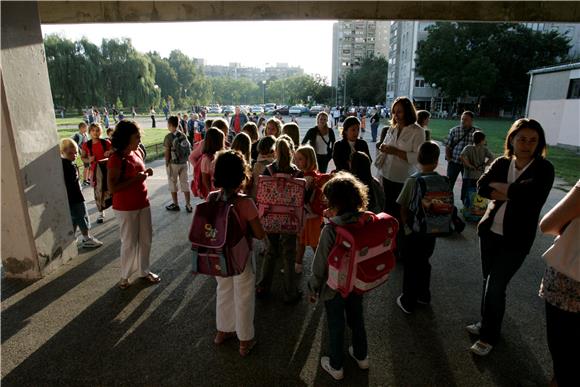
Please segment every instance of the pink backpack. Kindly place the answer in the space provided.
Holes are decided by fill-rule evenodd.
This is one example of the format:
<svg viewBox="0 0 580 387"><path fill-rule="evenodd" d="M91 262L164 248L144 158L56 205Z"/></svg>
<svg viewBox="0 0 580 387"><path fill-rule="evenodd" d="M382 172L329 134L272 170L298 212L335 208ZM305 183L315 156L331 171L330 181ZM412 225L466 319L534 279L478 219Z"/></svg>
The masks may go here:
<svg viewBox="0 0 580 387"><path fill-rule="evenodd" d="M297 234L302 230L304 219L304 203L306 180L302 178L294 178L295 174L278 173L274 173L271 165L267 167L270 172L271 176L259 176L256 199L261 223L266 233Z"/></svg>
<svg viewBox="0 0 580 387"><path fill-rule="evenodd" d="M238 213L234 206L234 202L242 199L246 195L238 195L230 200L224 201L221 192L213 192L208 196L208 201L197 205L189 234L189 239L192 243L193 256L192 261L192 272L197 273L225 277L241 274L245 269L251 248L251 239L248 233L244 230Z"/></svg>
<svg viewBox="0 0 580 387"><path fill-rule="evenodd" d="M395 247L398 228L398 223L395 218L385 213L375 214L367 211L360 216L357 223L338 225L331 222L336 231L336 239L328 257L328 276L327 285L341 294L344 299L352 292L362 294L375 288L387 281L389 273L395 266L395 257L393 251Z"/></svg>
<svg viewBox="0 0 580 387"><path fill-rule="evenodd" d="M191 181L191 191L194 197L202 197L201 192L201 161L203 154L198 147L203 147L203 143L199 142L194 145L193 150L190 154L189 161L192 165L193 169L193 177Z"/></svg>

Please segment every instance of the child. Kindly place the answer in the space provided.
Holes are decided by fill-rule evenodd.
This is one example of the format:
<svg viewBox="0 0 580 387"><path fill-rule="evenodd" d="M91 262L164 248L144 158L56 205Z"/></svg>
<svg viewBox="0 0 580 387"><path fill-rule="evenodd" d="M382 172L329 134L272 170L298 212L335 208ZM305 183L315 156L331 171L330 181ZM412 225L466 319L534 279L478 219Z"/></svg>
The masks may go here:
<svg viewBox="0 0 580 387"><path fill-rule="evenodd" d="M299 127L296 123L292 122L283 125L282 130L282 134L285 134L289 136L292 140L295 146L296 146L300 144L300 138Z"/></svg>
<svg viewBox="0 0 580 387"><path fill-rule="evenodd" d="M301 300L302 296L302 292L298 289L294 264L296 254L297 236L294 234L268 234L268 240L269 244L267 253L265 257L256 290L256 296L259 298L265 298L269 296L275 267L276 260L281 259L284 263L284 303L289 305L295 304ZM290 174L296 177L303 177L302 172L291 162L293 155L293 146L288 138L282 137L276 141L276 160L268 166L275 173L281 173ZM267 167L262 175L270 176L270 171Z"/></svg>
<svg viewBox="0 0 580 387"><path fill-rule="evenodd" d="M282 134L282 122L278 119L274 117L269 119L266 122L264 131L264 135L267 136L271 135L277 138Z"/></svg>
<svg viewBox="0 0 580 387"><path fill-rule="evenodd" d="M219 345L236 334L240 342L239 349L240 356L247 356L256 343L254 336L254 303L255 271L252 265L252 260L248 259L245 270L239 275L231 277L216 277L217 282L216 301L216 319L217 333L214 339L214 344ZM231 200L240 218L242 228L255 239L263 239L265 234L260 221L258 211L253 201L244 195L239 194L249 176L249 167L244 158L237 152L232 150L221 153L216 159L214 180L219 192L213 192L209 195L208 200ZM249 257L252 251L247 251ZM210 129L209 133L215 129Z"/></svg>
<svg viewBox="0 0 580 387"><path fill-rule="evenodd" d="M251 148L251 157L252 163L256 161L259 153L258 150L259 135L258 130L256 123L250 121L243 125L242 132L243 132L249 135L252 143Z"/></svg>
<svg viewBox="0 0 580 387"><path fill-rule="evenodd" d="M85 116L87 117L85 121L79 123L78 126L79 131L73 135L72 139L76 142L78 148L82 150L82 146L88 141L88 136L87 132L88 126L87 121L88 123L88 114ZM83 181L81 185L86 186L90 185L89 178L90 169L90 165L87 161L87 163L83 163Z"/></svg>
<svg viewBox="0 0 580 387"><path fill-rule="evenodd" d="M216 153L224 149L225 145L224 135L222 131L214 127L212 127L207 131L203 146L203 154L201 160L201 197L206 200L208 193L214 190L213 182Z"/></svg>
<svg viewBox="0 0 580 387"><path fill-rule="evenodd" d="M368 210L376 214L384 211L385 198L383 189L380 183L376 178L372 176L371 167L371 161L367 155L363 152L357 151L352 154L351 159L351 171L355 177L356 177L368 187Z"/></svg>
<svg viewBox="0 0 580 387"><path fill-rule="evenodd" d="M397 201L401 209L401 219L404 230L404 235L402 254L405 262L403 280L403 291L396 301L397 304L404 313L408 314L412 313L417 303L425 305L431 302L430 285L431 267L429 260L434 251L436 240L434 236L412 231L410 227L413 223L416 214L412 213L409 208L415 191L416 177L410 176L405 182ZM417 160L420 176L437 175L436 169L440 152L437 144L433 142L424 142L419 148Z"/></svg>
<svg viewBox="0 0 580 387"><path fill-rule="evenodd" d="M240 132L233 139L231 149L236 150L242 154L246 160L249 165L251 162L251 141L250 137L246 133Z"/></svg>
<svg viewBox="0 0 580 387"><path fill-rule="evenodd" d="M91 139L82 145L81 158L85 164L90 166L91 184L95 189L97 185L96 178L96 170L98 162L107 158L108 158L111 152L111 142L107 139L101 139L102 129L99 123L92 123L89 127L89 134ZM103 223L105 218L105 211L101 211L97 219L97 223Z"/></svg>
<svg viewBox="0 0 580 387"><path fill-rule="evenodd" d="M271 136L266 136L261 139L258 143L258 151L259 153L256 162L253 167L252 174L252 183L251 196L255 201L256 199L258 180L259 176L263 173L267 166L275 161L275 145L276 141L275 137Z"/></svg>
<svg viewBox="0 0 580 387"><path fill-rule="evenodd" d="M462 151L460 155L464 168L463 173L463 179L461 193L461 200L465 205L468 191L471 188L476 188L477 181L480 178L484 171L486 166L490 164L493 160L493 155L487 148L485 139L486 137L482 131L475 131L473 135L474 145L467 145Z"/></svg>
<svg viewBox="0 0 580 387"><path fill-rule="evenodd" d="M345 331L345 316L351 330L352 344L349 348L349 353L361 369L368 369L367 342L363 310L363 296L355 293L350 293L346 299L326 285L328 274L328 256L334 244L336 237L336 232L332 224L326 224L323 228L314 258L312 269L312 276L308 282L310 294L310 302L314 303L319 299L324 302L327 316L329 335L329 348L330 356L321 357L321 367L336 380L344 379L343 368L344 357L343 350ZM357 222L362 212L367 206L367 187L351 174L343 171L338 173L324 185L323 192L328 200L329 208L324 215L332 216L332 222L339 225Z"/></svg>
<svg viewBox="0 0 580 387"><path fill-rule="evenodd" d="M112 138L112 134L114 130L113 128L108 128L106 131L107 138L110 142Z"/></svg>
<svg viewBox="0 0 580 387"><path fill-rule="evenodd" d="M320 237L321 227L323 221L322 217L311 210L309 205L305 202L306 208L306 221L303 229L300 235L297 250L295 266L295 270L297 274L302 273L303 268L302 264L306 246L310 246L315 251ZM314 181L315 177L318 173L318 167L314 148L308 145L304 145L298 148L294 156L294 161L296 165L304 174L307 184L306 183L307 198L312 198L314 190ZM291 124L286 124L285 127Z"/></svg>
<svg viewBox="0 0 580 387"><path fill-rule="evenodd" d="M76 233L77 226L80 230L83 237L79 241L80 247L87 248L94 248L102 246L103 243L89 234L90 225L83 195L79 183L78 168L75 163L78 151L78 146L74 140L67 138L63 138L60 143L60 149L65 183L73 227L73 233Z"/></svg>

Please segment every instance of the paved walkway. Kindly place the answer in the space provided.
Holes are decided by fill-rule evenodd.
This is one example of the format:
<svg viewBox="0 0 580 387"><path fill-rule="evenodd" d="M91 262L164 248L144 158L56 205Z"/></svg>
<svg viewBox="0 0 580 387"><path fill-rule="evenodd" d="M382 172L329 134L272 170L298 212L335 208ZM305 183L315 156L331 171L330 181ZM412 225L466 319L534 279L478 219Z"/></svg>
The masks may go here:
<svg viewBox="0 0 580 387"><path fill-rule="evenodd" d="M153 212L154 238L152 252L153 270L161 275L162 283L152 287L138 282L123 292L116 288L120 270L118 225L110 211L104 224L94 226L93 233L106 244L97 250L81 250L79 256L45 278L31 284L8 280L2 280L2 382L4 386L41 385L80 385L311 386L336 385L319 366L319 357L327 352L327 332L323 305L313 306L304 301L295 306L284 306L281 301L281 281L275 281L274 298L267 302L257 301L255 322L258 345L248 358L239 358L236 341L217 348L212 343L215 327L215 279L191 275L187 234L192 216L184 212L168 213L163 207L169 200L162 162L150 163L156 172L148 182ZM402 267L397 267L388 283L365 297L366 323L369 341L370 371L362 371L347 357L344 386L499 386L545 386L551 378L551 362L546 341L543 302L536 296L544 266L540 255L551 244L551 238L539 235L529 256L509 287L502 340L489 358L476 358L467 351L473 340L464 330L464 326L478 319L481 290L481 274L475 225L468 225L463 234L438 240L432 263L432 305L418 310L413 316L404 315L394 303L402 284ZM307 250L302 286L308 277L313 252ZM552 207L565 193L553 189L546 207ZM94 204L89 202L92 221L96 218ZM91 190L84 190L85 198L93 197Z"/></svg>

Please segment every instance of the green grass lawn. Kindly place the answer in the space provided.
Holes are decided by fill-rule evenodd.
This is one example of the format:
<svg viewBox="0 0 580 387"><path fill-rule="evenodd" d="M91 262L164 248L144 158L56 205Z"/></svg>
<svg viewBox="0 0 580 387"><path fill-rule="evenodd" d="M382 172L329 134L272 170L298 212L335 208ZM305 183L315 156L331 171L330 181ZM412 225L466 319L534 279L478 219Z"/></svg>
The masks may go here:
<svg viewBox="0 0 580 387"><path fill-rule="evenodd" d="M142 138L142 142L146 147L155 144L162 143L165 136L169 131L165 128L143 128L144 134ZM58 130L59 138L72 137L78 130L72 129L64 129L62 130Z"/></svg>
<svg viewBox="0 0 580 387"><path fill-rule="evenodd" d="M549 146L547 159L551 161L555 167L556 175L564 180L571 185L575 184L580 176L580 155L572 151L554 146ZM491 119L478 119L474 124L485 133L488 147L495 156L500 156L503 152L503 148L506 135L513 121L509 120ZM449 129L458 124L460 120L431 119L429 126L432 132L432 136L434 140L443 141L448 134Z"/></svg>

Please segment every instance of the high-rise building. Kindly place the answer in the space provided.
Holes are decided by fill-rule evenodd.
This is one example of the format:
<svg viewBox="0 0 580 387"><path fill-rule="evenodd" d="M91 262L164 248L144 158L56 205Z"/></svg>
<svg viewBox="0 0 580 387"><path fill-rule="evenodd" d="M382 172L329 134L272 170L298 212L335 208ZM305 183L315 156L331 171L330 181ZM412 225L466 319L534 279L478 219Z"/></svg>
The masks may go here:
<svg viewBox="0 0 580 387"><path fill-rule="evenodd" d="M525 26L535 31L540 31L545 32L552 31L556 31L562 35L570 39L569 43L571 47L568 53L571 58L580 58L580 24L576 23L525 23Z"/></svg>
<svg viewBox="0 0 580 387"><path fill-rule="evenodd" d="M425 21L392 21L390 28L389 53L388 58L389 65L387 79L387 103L390 107L395 98L402 96L408 97L415 102L416 107L419 109L438 110L436 106L438 93L437 88L425 82L424 78L416 72L416 51L418 46L418 42L426 38L427 34L426 28L433 24L433 22Z"/></svg>
<svg viewBox="0 0 580 387"><path fill-rule="evenodd" d="M388 46L390 30L388 21L358 20L343 20L333 24L333 61L331 85L336 87L340 90L344 82L345 75L349 70L358 68L365 58L372 55L387 57L389 45Z"/></svg>

